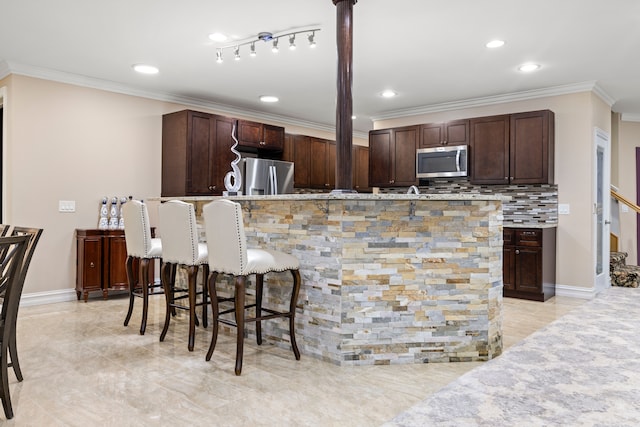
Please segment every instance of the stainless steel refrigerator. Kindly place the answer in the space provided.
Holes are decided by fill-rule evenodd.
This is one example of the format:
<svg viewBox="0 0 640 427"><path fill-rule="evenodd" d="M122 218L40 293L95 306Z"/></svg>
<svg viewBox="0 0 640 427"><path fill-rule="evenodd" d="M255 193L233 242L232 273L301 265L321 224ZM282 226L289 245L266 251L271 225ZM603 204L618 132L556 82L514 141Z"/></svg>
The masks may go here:
<svg viewBox="0 0 640 427"><path fill-rule="evenodd" d="M291 162L254 158L244 158L242 161L243 166L241 170L243 174L243 184L241 190L243 195L263 195L286 194L293 193L294 181L294 164Z"/></svg>

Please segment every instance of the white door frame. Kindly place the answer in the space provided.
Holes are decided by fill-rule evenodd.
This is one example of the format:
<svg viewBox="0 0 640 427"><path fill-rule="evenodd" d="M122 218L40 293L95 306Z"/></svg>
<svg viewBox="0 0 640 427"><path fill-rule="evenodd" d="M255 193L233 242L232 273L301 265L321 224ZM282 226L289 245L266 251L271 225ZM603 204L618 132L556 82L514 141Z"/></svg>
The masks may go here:
<svg viewBox="0 0 640 427"><path fill-rule="evenodd" d="M596 127L594 131L594 154L593 210L594 280L596 294L610 286L611 282L609 273L610 229L610 212L611 206L610 184L611 164L610 160L611 150L609 133Z"/></svg>

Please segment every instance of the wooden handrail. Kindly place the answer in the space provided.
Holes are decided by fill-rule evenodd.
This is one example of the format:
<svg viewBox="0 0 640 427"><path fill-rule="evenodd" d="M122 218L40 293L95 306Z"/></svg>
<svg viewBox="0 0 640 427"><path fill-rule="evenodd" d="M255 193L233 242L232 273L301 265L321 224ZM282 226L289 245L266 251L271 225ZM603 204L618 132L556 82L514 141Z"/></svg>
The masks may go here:
<svg viewBox="0 0 640 427"><path fill-rule="evenodd" d="M623 203L635 211L635 212L640 214L640 207L634 203L630 201L623 196L617 192L615 190L611 189L611 196L615 198L617 200Z"/></svg>

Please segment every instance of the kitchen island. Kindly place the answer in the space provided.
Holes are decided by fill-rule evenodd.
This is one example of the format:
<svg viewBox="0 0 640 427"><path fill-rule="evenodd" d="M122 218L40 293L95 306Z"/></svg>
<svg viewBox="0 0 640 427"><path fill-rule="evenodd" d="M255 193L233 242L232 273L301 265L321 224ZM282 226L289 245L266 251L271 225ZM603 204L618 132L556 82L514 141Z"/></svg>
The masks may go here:
<svg viewBox="0 0 640 427"><path fill-rule="evenodd" d="M229 197L242 205L248 246L259 246L291 253L299 259L302 283L296 320L296 337L303 354L341 365L364 365L488 360L500 355L502 347L502 196L467 194L455 195L337 194L297 194L274 196L245 196ZM276 273L265 277L272 284L265 286L265 303L285 308L290 290L290 274ZM267 341L289 348L288 326L285 320L264 322L263 334ZM156 198L160 201L178 199L194 203L199 216L202 206L215 197ZM284 286L272 286L281 280Z"/></svg>

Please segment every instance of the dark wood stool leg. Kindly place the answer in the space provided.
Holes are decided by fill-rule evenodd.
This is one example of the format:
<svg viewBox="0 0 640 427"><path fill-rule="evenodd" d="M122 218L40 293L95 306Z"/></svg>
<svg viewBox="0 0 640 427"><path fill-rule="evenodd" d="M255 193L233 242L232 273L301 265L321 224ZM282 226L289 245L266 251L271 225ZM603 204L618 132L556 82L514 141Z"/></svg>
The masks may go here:
<svg viewBox="0 0 640 427"><path fill-rule="evenodd" d="M256 334L257 344L260 345L262 344L262 333L261 322L260 318L262 315L262 304L263 288L263 284L264 274L256 274L256 309L256 318L259 320L256 320Z"/></svg>
<svg viewBox="0 0 640 427"><path fill-rule="evenodd" d="M216 280L218 272L211 272L208 279L208 289L209 297L211 305L212 313L212 336L210 344L209 349L206 356L206 361L209 361L215 348L217 340L219 322L218 321L219 313L218 300L215 285Z"/></svg>
<svg viewBox="0 0 640 427"><path fill-rule="evenodd" d="M14 321L14 325L12 327L12 332L8 348L11 362L9 366L12 366L17 379L19 382L23 382L23 377L20 366L17 352L16 333L16 326Z"/></svg>
<svg viewBox="0 0 640 427"><path fill-rule="evenodd" d="M196 320L196 284L197 280L198 266L187 266L188 276L188 290L189 312L189 324L188 347L188 351L193 351L194 347Z"/></svg>
<svg viewBox="0 0 640 427"><path fill-rule="evenodd" d="M235 374L240 375L242 370L243 354L245 306L246 276L236 276L235 293L235 318L237 326L237 348L236 353Z"/></svg>
<svg viewBox="0 0 640 427"><path fill-rule="evenodd" d="M204 264L202 270L202 307L203 327L206 329L208 326L208 312L207 308L208 302L208 296L207 281L209 274L209 269L208 264Z"/></svg>
<svg viewBox="0 0 640 427"><path fill-rule="evenodd" d="M143 306L141 326L140 329L140 334L144 335L146 328L147 324L147 320L149 300L149 258L142 258L140 261L140 282L142 289Z"/></svg>
<svg viewBox="0 0 640 427"><path fill-rule="evenodd" d="M300 353L297 344L295 336L295 314L296 308L301 282L299 270L291 270L293 278L293 286L290 304L289 313L289 320L290 338L292 347L296 360L300 360Z"/></svg>
<svg viewBox="0 0 640 427"><path fill-rule="evenodd" d="M0 357L0 372L1 392L0 396L6 418L9 419L13 418L14 414L13 414L10 396L10 392L8 380L8 362L6 357L7 343L5 344L3 343L1 347L3 352L2 357Z"/></svg>
<svg viewBox="0 0 640 427"><path fill-rule="evenodd" d="M128 256L125 263L126 271L127 276L129 285L129 305L127 314L124 321L124 326L128 326L132 314L135 295L135 291L136 283L133 272L133 263L134 259L132 256Z"/></svg>
<svg viewBox="0 0 640 427"><path fill-rule="evenodd" d="M161 343L165 339L169 326L171 315L173 309L174 293L174 286L175 284L172 278L176 277L172 273L173 269L173 265L168 263L163 263L161 269L161 278L164 290L165 296L166 306L165 321L163 329L160 338Z"/></svg>

